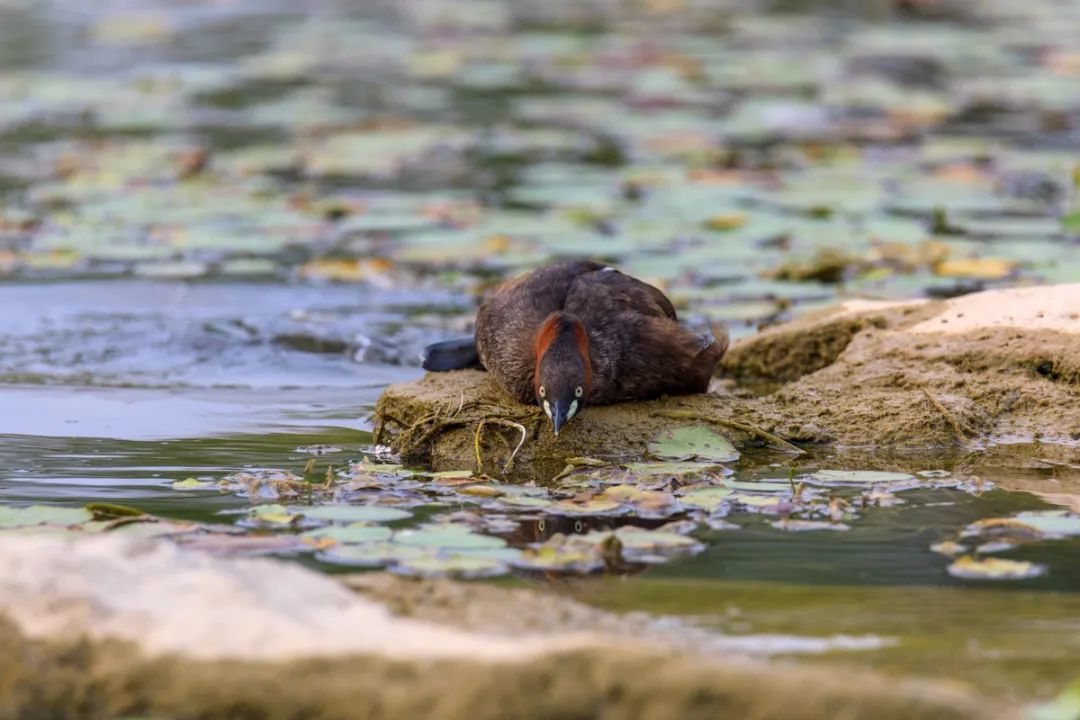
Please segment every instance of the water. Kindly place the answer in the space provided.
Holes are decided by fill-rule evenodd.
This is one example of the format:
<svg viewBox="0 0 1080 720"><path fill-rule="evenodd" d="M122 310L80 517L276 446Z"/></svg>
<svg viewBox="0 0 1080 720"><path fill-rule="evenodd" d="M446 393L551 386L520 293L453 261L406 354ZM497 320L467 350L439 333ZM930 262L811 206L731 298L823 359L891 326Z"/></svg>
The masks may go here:
<svg viewBox="0 0 1080 720"><path fill-rule="evenodd" d="M418 378L417 352L428 341L464 331L479 287L529 262L576 253L607 257L662 284L696 317L727 319L735 336L853 293L885 297L946 295L991 285L1076 278L1080 248L1058 220L1071 191L1061 160L1077 153L1077 100L1059 73L1018 52L1006 25L860 25L736 15L736 31L669 20L655 42L671 55L659 65L636 25L578 18L557 2L550 18L481 4L446 26L421 2L404 14L387 4L316 3L311 16L268 4L148 5L129 18L130 4L0 3L0 63L12 73L38 73L23 90L0 87L0 306L0 498L9 504L119 502L165 518L230 523L250 502L229 493L175 491L172 482L266 467L302 473L311 456L296 448L331 444L344 450L317 467L370 452L373 406L385 385ZM775 472L821 467L943 469L993 482L991 491L919 490L901 494L907 504L869 510L845 533L778 533L755 516L731 516L743 529L703 532L706 551L631 575L555 581L556 589L602 607L678 615L729 634L880 637L891 643L877 650L830 651L821 660L965 680L990 693L1021 700L1052 695L1080 669L1080 539L1034 542L1007 555L1046 565L1046 575L1022 581L971 581L952 577L931 545L979 519L1080 504L1080 470L1039 462L1040 448L1013 448L970 457L942 453L900 456L819 450ZM923 113L949 118L923 127L894 106L890 71L870 74L869 85L833 86L833 41L849 60L867 55L871 37L905 57L928 46L945 69L945 88L922 87ZM941 276L924 261L870 261L867 252L880 239L918 246L936 207L967 234L937 238L955 254L1002 260L1008 272ZM790 258L807 258L824 246L851 254L841 283L775 272ZM980 116L960 101L997 77L1044 79L1004 90L1037 99ZM359 124L388 133L384 143L319 147L320 138ZM1043 31L1047 53L1069 44L1035 2L1021 20ZM186 180L174 171L191 146L211 149L211 169ZM506 22L522 54L475 57ZM521 529L518 542L588 528L552 522ZM435 128L433 140L392 134L401 117ZM776 457L751 454L736 466L740 477L765 472ZM783 54L786 41L800 44L814 73L802 74ZM732 234L702 237L702 221L718 213ZM997 152L993 178L976 176L986 146ZM761 60L741 76L737 62L746 46ZM905 136L907 121L927 134L920 145ZM377 267L333 265L354 259L386 261ZM305 147L303 161L274 154ZM80 84L102 83L73 102Z"/></svg>

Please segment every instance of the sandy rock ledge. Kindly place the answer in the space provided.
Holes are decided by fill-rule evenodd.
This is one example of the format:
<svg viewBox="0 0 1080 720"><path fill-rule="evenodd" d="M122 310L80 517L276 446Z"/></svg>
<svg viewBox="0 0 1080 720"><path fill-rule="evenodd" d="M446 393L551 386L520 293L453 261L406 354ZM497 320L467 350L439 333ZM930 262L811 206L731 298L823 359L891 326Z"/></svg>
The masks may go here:
<svg viewBox="0 0 1080 720"><path fill-rule="evenodd" d="M903 448L950 446L978 447L991 442L1038 441L1076 446L1080 438L1080 284L986 291L946 301L851 302L766 330L733 346L724 361L723 376L737 382L733 390L720 387L708 394L589 409L555 439L537 410L514 403L484 372L466 371L428 375L418 381L389 386L377 405L376 418L383 440L410 457L432 461L438 468L475 466L476 429L482 420L500 419L486 424L481 439L481 457L497 468L522 436L514 421L529 433L515 463L558 466L564 458L585 455L640 455L648 440L673 423L672 414L734 420L794 442ZM727 427L723 431L737 441L760 441L754 434Z"/></svg>
<svg viewBox="0 0 1080 720"><path fill-rule="evenodd" d="M632 717L642 719L737 717L742 718L1017 718L1013 708L988 701L956 685L885 678L869 672L688 653L609 632L619 626L615 617L559 600L549 609L543 595L476 586L458 593L457 586L405 582L362 583L369 597L360 597L339 581L277 559L214 559L162 542L113 536L85 537L37 535L11 538L0 544L0 718L13 719L114 720L119 717L295 719L410 718L499 718ZM604 630L570 633L542 625L555 616L580 618ZM457 622L453 603L484 608L483 632L475 630L475 615ZM416 618L437 618L457 626L397 616L383 602L405 608ZM541 619L521 627L523 614Z"/></svg>

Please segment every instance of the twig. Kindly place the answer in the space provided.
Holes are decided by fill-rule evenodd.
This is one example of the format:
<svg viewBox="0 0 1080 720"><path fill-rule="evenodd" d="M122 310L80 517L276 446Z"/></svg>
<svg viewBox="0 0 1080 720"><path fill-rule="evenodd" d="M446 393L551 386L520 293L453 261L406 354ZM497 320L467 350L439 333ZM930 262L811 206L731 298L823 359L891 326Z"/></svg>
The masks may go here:
<svg viewBox="0 0 1080 720"><path fill-rule="evenodd" d="M656 415L673 419L680 419L699 420L742 431L751 434L780 449L797 454L805 454L805 451L775 435L756 427L730 419L700 414L692 411L658 411Z"/></svg>
<svg viewBox="0 0 1080 720"><path fill-rule="evenodd" d="M521 438L509 457L502 470L504 474L510 470L528 435L528 430L523 424L504 418L487 418L479 421L474 437L474 447L476 456L478 473L483 473L483 463L481 449L481 441L483 429L489 424L496 424L514 428L521 432Z"/></svg>
<svg viewBox="0 0 1080 720"><path fill-rule="evenodd" d="M969 439L962 425L950 411L936 398L927 390L923 387L922 391L925 396L944 418L955 434L958 443L966 445Z"/></svg>

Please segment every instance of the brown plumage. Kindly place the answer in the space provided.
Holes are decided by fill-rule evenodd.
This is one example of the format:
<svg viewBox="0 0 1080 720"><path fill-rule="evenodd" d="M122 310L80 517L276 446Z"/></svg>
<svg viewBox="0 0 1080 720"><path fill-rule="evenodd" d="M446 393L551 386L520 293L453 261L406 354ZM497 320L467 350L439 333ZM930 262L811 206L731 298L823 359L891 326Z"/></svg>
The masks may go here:
<svg viewBox="0 0 1080 720"><path fill-rule="evenodd" d="M475 343L476 356L509 394L524 403L540 403L552 420L556 432L586 404L602 404L705 391L727 345L727 339L692 333L678 323L675 309L660 290L596 262L574 261L551 265L501 284L483 304L477 315ZM446 363L424 361L432 369L450 369Z"/></svg>

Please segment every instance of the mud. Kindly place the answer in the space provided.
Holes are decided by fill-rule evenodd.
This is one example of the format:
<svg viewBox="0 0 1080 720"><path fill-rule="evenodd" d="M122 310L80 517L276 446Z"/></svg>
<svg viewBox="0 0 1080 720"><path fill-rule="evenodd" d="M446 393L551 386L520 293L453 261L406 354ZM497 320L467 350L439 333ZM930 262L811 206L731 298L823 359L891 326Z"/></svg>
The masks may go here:
<svg viewBox="0 0 1080 720"><path fill-rule="evenodd" d="M990 291L950 300L889 303L851 302L759 333L735 345L722 363L726 379L708 394L605 407L590 407L556 439L537 410L514 403L481 371L430 374L417 382L389 386L379 402L375 417L386 431L381 438L409 457L430 461L438 467L475 467L475 431L481 420L507 413L528 432L515 463L559 465L565 458L584 455L639 456L648 440L672 422L671 413L715 421L733 421L792 442L899 448L977 448L999 442L1037 442L1075 445L1080 439L1080 284ZM481 441L481 457L498 470L521 438L520 427L487 424ZM721 429L736 442L762 444L760 436L728 425ZM419 423L423 432L400 433L400 428Z"/></svg>

